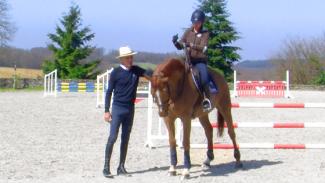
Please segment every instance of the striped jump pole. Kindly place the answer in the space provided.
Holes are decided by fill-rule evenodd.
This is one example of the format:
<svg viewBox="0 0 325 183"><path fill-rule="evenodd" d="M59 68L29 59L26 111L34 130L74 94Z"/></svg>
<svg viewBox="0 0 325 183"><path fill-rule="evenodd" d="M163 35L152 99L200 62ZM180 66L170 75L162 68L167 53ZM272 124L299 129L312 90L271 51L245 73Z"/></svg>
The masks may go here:
<svg viewBox="0 0 325 183"><path fill-rule="evenodd" d="M242 143L238 144L238 146L239 149L325 149L325 144L282 144L264 143ZM232 144L214 144L213 147L213 149L234 149L234 148ZM197 149L206 148L207 148L207 145L205 144L191 144L191 148Z"/></svg>
<svg viewBox="0 0 325 183"><path fill-rule="evenodd" d="M237 123L233 123L234 128L325 128L325 123L323 122L307 122L305 123L297 122L256 122L241 122ZM192 127L199 127L202 125L198 122L194 122L193 124L192 122ZM218 128L218 124L214 122L215 123L211 123L213 128ZM227 128L227 126L225 123L224 127Z"/></svg>
<svg viewBox="0 0 325 183"><path fill-rule="evenodd" d="M325 103L248 103L242 102L244 103L232 103L232 108L325 108Z"/></svg>
<svg viewBox="0 0 325 183"><path fill-rule="evenodd" d="M239 123L234 123L234 128L325 128L325 123L323 122L310 122L306 123L294 122L273 122L275 123L269 122L243 122ZM238 149L325 149L325 144L283 144L263 143L242 143L238 144ZM214 144L212 149L232 149L234 148L232 144ZM207 144L191 144L191 148L198 149L203 148L207 148ZM191 123L193 127L200 127L200 122ZM216 123L212 123L212 127L214 128L218 128L218 124ZM227 124L223 127L227 128Z"/></svg>

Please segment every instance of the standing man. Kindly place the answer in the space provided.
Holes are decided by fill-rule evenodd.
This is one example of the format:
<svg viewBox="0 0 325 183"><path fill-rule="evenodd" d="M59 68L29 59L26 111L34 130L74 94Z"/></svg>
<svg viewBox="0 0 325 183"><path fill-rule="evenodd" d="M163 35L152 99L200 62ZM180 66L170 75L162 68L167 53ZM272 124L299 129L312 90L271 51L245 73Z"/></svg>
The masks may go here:
<svg viewBox="0 0 325 183"><path fill-rule="evenodd" d="M137 52L132 51L128 46L119 48L119 56L117 57L120 61L120 66L115 68L111 73L108 88L106 94L104 119L110 124L110 132L108 140L106 147L105 156L105 162L103 171L103 175L108 178L112 178L113 177L110 170L110 161L113 148L114 144L117 139L120 126L122 126L122 130L120 152L120 160L119 165L117 171L117 175L129 175L125 168L125 162L127 153L129 138L133 123L134 111L134 103L136 96L136 92L140 75L141 76L149 76L150 73L146 73L145 70L138 66L133 66L133 55L137 54ZM114 91L114 95L112 105L112 112L110 112L111 96Z"/></svg>

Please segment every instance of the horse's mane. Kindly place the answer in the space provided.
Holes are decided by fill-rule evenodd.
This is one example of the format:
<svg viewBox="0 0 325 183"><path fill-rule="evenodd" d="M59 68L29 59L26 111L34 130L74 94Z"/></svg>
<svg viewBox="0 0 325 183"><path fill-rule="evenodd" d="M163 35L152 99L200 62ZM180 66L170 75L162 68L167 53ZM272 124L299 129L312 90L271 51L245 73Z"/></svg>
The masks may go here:
<svg viewBox="0 0 325 183"><path fill-rule="evenodd" d="M185 67L184 66L184 61L180 59L176 58L168 58L162 63L157 66L154 72L154 76L159 76L157 77L153 77L152 82L152 87L157 88L159 84L160 80L160 78L167 78L171 81L175 82L176 81L175 74L177 73L184 72Z"/></svg>
<svg viewBox="0 0 325 183"><path fill-rule="evenodd" d="M168 77L170 76L177 71L183 71L184 69L184 62L182 60L175 58L169 58L160 65L157 67L157 71L163 73L163 76L167 76Z"/></svg>

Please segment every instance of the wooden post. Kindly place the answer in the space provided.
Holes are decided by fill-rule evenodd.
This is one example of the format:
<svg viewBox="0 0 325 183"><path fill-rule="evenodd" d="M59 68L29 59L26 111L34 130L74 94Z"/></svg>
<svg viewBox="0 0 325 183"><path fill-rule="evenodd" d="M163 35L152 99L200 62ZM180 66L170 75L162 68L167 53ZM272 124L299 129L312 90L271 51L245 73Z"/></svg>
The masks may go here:
<svg viewBox="0 0 325 183"><path fill-rule="evenodd" d="M16 89L16 63L14 66L14 76L13 81L14 79L13 84L13 89Z"/></svg>

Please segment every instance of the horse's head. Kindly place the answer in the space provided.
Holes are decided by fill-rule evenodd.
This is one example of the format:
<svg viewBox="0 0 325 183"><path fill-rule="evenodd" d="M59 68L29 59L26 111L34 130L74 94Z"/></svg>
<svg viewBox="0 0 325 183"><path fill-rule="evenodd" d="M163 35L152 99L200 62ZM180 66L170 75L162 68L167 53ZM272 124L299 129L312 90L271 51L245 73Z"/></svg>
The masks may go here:
<svg viewBox="0 0 325 183"><path fill-rule="evenodd" d="M163 74L164 73L158 72L160 73L154 73L154 74L151 79L151 83L152 85L151 89L151 93L153 97L154 101L157 105L158 107L159 115L162 117L166 117L168 114L169 104L170 100L170 96L168 82L168 77Z"/></svg>
<svg viewBox="0 0 325 183"><path fill-rule="evenodd" d="M182 76L183 78L184 65L182 61L177 59L172 58L170 59L166 59L163 63L158 65L155 70L150 80L152 85L151 92L155 102L158 106L159 114L161 117L165 117L168 115L169 105L177 99L179 91L179 88L183 86L179 84L179 81Z"/></svg>

